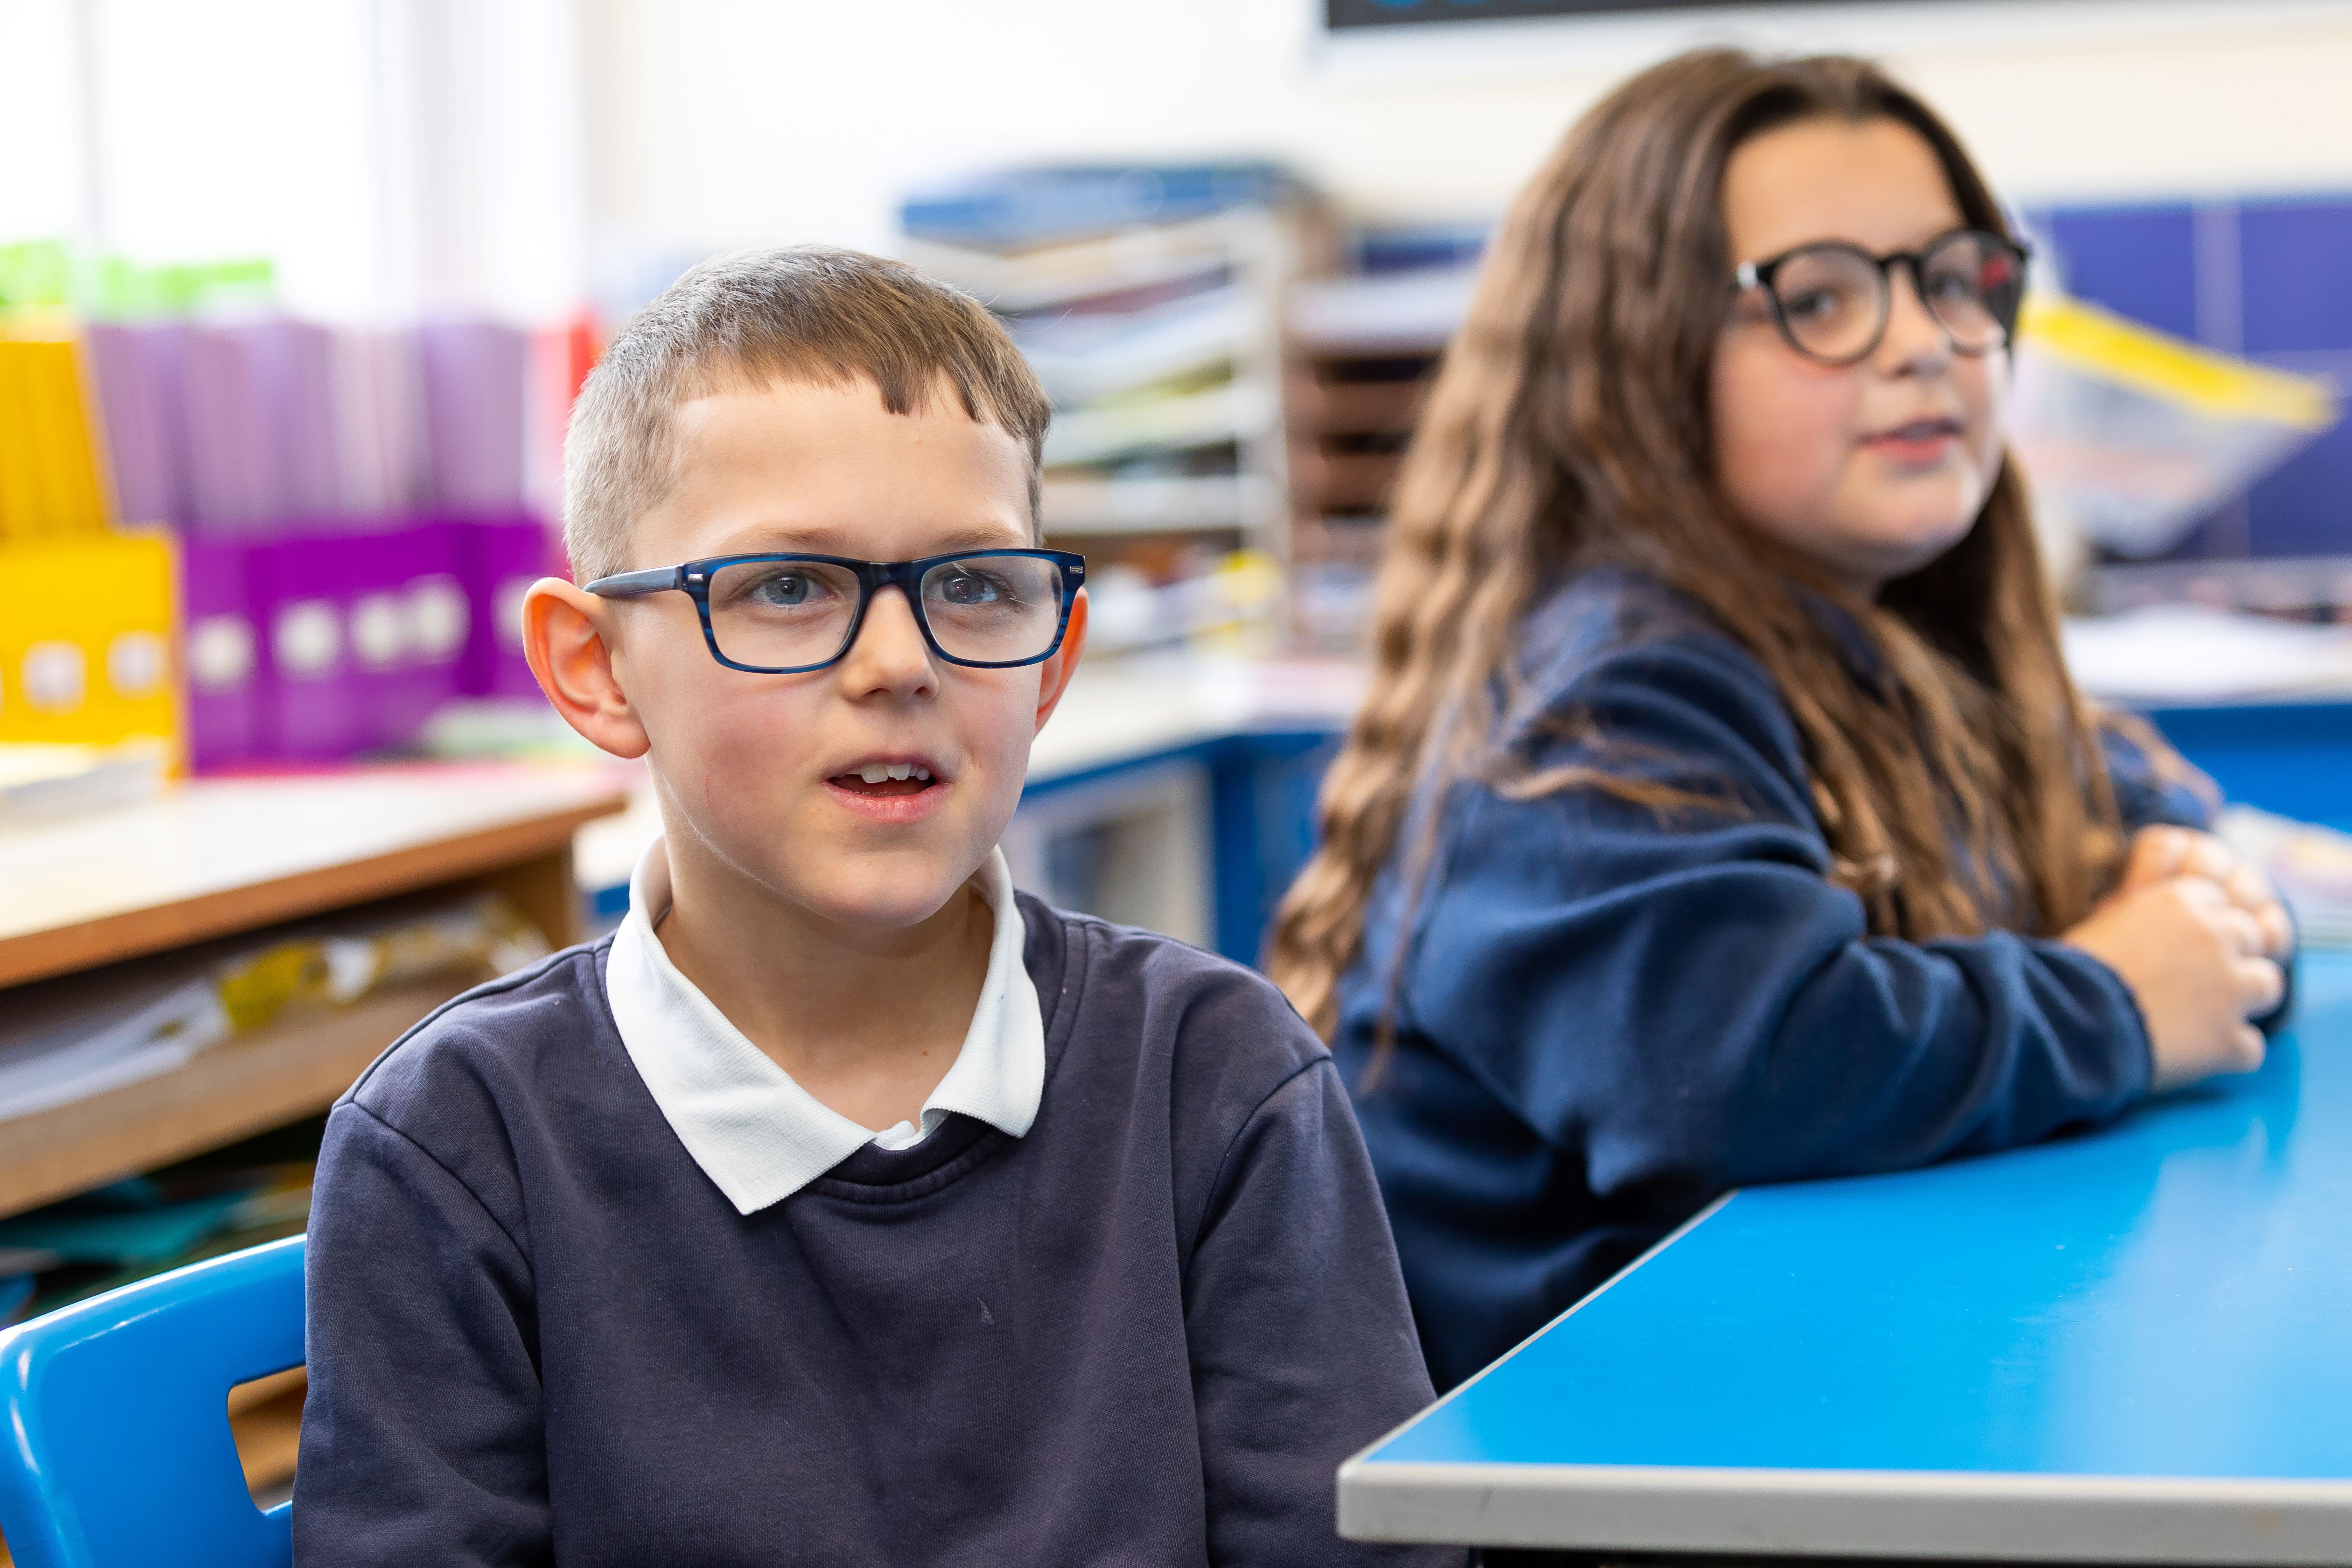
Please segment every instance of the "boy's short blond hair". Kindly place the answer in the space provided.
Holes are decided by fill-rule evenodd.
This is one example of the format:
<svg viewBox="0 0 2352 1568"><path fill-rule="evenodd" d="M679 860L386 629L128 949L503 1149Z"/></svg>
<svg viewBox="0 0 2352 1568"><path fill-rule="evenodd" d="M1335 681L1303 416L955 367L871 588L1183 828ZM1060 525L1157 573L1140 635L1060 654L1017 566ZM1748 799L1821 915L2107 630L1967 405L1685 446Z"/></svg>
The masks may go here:
<svg viewBox="0 0 2352 1568"><path fill-rule="evenodd" d="M950 389L971 418L997 425L1028 452L1032 532L1040 534L1041 448L1051 409L1038 379L994 318L976 300L900 263L845 249L809 246L741 253L708 261L688 271L623 326L587 380L572 413L565 447L564 539L576 582L631 569L628 552L633 521L664 500L677 476L673 421L680 405L727 387L799 382L835 386L869 382L895 415L926 410Z"/></svg>

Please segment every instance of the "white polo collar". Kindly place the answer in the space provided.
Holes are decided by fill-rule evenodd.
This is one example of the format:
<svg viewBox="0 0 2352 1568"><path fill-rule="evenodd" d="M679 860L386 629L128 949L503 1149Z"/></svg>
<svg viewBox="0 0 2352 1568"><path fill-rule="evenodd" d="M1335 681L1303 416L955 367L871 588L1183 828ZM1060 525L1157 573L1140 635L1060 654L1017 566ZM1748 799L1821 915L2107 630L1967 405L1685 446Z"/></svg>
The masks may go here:
<svg viewBox="0 0 2352 1568"><path fill-rule="evenodd" d="M642 855L631 880L629 910L615 933L607 960L606 993L622 1042L661 1112L690 1155L741 1214L750 1215L788 1197L869 1142L894 1149L910 1147L959 1110L1015 1137L1024 1136L1038 1112L1045 1071L1044 1026L1036 991L1024 963L1025 929L1003 853L994 850L969 884L991 905L995 919L989 960L974 1015L956 1059L927 1100L918 1127L905 1122L878 1133L823 1105L744 1036L669 960L654 929L671 903L666 846L658 839Z"/></svg>

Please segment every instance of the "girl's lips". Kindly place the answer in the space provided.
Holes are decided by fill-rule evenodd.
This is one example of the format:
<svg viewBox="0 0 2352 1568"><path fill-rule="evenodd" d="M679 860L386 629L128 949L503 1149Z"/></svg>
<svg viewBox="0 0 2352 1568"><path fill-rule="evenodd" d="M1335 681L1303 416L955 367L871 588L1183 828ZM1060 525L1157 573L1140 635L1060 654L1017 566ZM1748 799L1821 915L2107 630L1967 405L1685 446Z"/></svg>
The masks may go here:
<svg viewBox="0 0 2352 1568"><path fill-rule="evenodd" d="M1941 458L1959 438L1961 431L1958 422L1945 418L1930 418L1912 421L1864 437L1864 444L1900 462L1927 463Z"/></svg>

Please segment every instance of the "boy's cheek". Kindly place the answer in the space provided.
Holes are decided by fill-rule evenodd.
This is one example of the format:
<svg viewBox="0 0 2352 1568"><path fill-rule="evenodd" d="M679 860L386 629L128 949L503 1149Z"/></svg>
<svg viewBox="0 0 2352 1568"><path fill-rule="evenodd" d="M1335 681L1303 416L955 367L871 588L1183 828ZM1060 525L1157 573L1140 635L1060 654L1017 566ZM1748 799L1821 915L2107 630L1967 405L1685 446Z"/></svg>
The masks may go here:
<svg viewBox="0 0 2352 1568"><path fill-rule="evenodd" d="M712 667L709 675L667 668L646 672L653 766L697 837L774 890L829 918L857 925L891 926L927 917L986 858L1019 805L1034 731L1038 683L1032 671L971 672L981 679L944 681L930 710L915 715L914 731L948 764L953 791L931 818L906 828L876 830L849 818L818 772L818 759L858 752L870 742L878 715L863 714L818 682L782 684Z"/></svg>

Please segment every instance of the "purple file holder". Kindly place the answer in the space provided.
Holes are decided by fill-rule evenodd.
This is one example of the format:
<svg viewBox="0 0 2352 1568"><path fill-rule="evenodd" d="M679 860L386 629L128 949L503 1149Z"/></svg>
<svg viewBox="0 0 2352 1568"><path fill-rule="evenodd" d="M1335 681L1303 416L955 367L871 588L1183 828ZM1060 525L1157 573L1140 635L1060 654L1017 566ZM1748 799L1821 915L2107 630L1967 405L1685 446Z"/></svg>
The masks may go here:
<svg viewBox="0 0 2352 1568"><path fill-rule="evenodd" d="M460 689L465 660L478 616L467 587L456 536L446 521L424 521L386 531L355 536L372 564L369 584L354 603L347 623L359 690L368 714L370 748L404 747L414 742L426 719Z"/></svg>
<svg viewBox="0 0 2352 1568"><path fill-rule="evenodd" d="M182 618L190 761L197 771L214 770L251 759L261 751L264 711L272 705L249 582L252 546L240 542L188 537L182 541Z"/></svg>
<svg viewBox="0 0 2352 1568"><path fill-rule="evenodd" d="M265 738L274 754L292 759L335 758L410 743L426 717L457 690L477 616L461 572L456 540L448 524L430 521L364 531L347 528L291 533L256 548L257 618L275 698Z"/></svg>
<svg viewBox="0 0 2352 1568"><path fill-rule="evenodd" d="M521 602L531 583L553 571L551 534L544 522L525 513L497 517L470 517L455 521L461 570L473 607L473 628L460 689L472 696L536 698L540 689L522 650Z"/></svg>
<svg viewBox="0 0 2352 1568"><path fill-rule="evenodd" d="M271 697L262 725L262 745L268 755L311 761L341 757L361 749L366 731L352 675L346 624L351 603L367 582L349 536L284 535L253 546L254 604L258 641Z"/></svg>
<svg viewBox="0 0 2352 1568"><path fill-rule="evenodd" d="M520 608L523 591L552 566L551 535L536 517L515 515L378 522L327 521L255 540L194 535L184 539L184 599L191 755L198 769L215 769L257 758L318 762L411 745L429 715L456 695L535 698L539 690L521 651Z"/></svg>

